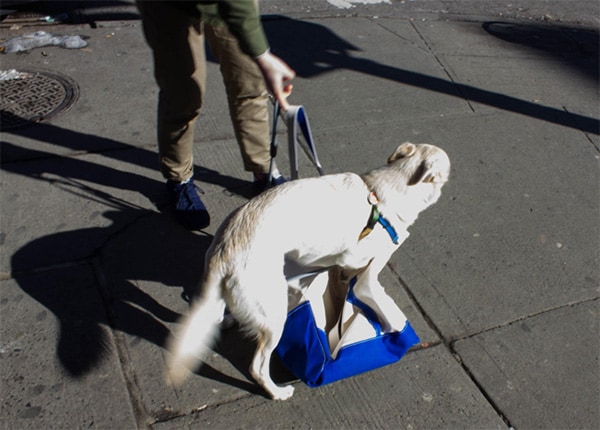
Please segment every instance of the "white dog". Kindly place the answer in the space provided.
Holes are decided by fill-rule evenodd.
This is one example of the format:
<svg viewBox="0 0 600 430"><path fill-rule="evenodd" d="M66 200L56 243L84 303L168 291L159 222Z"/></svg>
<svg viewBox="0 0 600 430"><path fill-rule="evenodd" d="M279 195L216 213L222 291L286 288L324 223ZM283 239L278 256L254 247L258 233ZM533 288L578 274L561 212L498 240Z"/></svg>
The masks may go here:
<svg viewBox="0 0 600 430"><path fill-rule="evenodd" d="M176 384L188 374L187 369L196 365L214 340L226 306L243 328L256 337L257 347L250 369L251 376L275 399L284 400L293 395L293 386L276 386L270 375L269 367L271 355L280 340L287 314L287 284L283 266L289 261L308 270L337 267L346 274L366 271L370 283L382 289L376 278L392 254L408 236L407 228L415 221L419 213L438 200L442 187L449 177L450 161L445 151L432 145L404 143L389 157L387 165L363 175L344 173L292 181L272 189L253 199L230 215L219 228L206 256L205 270L198 299L194 302L178 336L171 338L168 348L171 353L168 360L170 382Z"/></svg>

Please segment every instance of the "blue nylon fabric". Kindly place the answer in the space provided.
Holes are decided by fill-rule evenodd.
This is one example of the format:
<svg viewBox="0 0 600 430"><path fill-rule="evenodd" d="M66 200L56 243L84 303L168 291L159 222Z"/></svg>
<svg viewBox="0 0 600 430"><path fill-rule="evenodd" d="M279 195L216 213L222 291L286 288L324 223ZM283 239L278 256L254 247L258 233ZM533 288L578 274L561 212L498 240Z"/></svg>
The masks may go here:
<svg viewBox="0 0 600 430"><path fill-rule="evenodd" d="M297 122L300 127L301 131L305 138L306 143L312 156L312 160L311 160L317 169L320 175L323 175L323 171L318 161L315 147L313 138L310 127L308 123L308 118L305 113L303 106L300 106L297 112Z"/></svg>
<svg viewBox="0 0 600 430"><path fill-rule="evenodd" d="M387 219L382 216L380 216L378 220L379 223L385 228L392 240L394 244L398 244L399 239L397 233L393 227L389 222Z"/></svg>
<svg viewBox="0 0 600 430"><path fill-rule="evenodd" d="M307 119L303 108L302 107L298 109L298 123L309 147L312 153L314 153L314 144L312 138L312 134L310 130L307 125Z"/></svg>
<svg viewBox="0 0 600 430"><path fill-rule="evenodd" d="M289 312L282 337L277 347L276 351L284 364L294 375L305 381L317 381L327 362L332 359L329 352L328 341L325 332L317 327L310 302L305 302Z"/></svg>
<svg viewBox="0 0 600 430"><path fill-rule="evenodd" d="M307 385L315 387L333 382L362 373L394 363L400 360L405 354L411 346L419 342L418 337L408 322L401 332L395 332L382 335L354 344L343 347L339 352L336 359L330 362L324 367L323 372L313 385L310 380Z"/></svg>
<svg viewBox="0 0 600 430"><path fill-rule="evenodd" d="M394 363L401 359L412 346L421 341L408 321L402 331L390 333L381 333L370 339L343 347L339 352L335 360L331 356L326 333L316 326L310 302L305 302L289 312L281 340L276 350L285 366L297 377L311 387L316 387ZM374 315L374 311L355 297L357 302L370 310L369 314Z"/></svg>

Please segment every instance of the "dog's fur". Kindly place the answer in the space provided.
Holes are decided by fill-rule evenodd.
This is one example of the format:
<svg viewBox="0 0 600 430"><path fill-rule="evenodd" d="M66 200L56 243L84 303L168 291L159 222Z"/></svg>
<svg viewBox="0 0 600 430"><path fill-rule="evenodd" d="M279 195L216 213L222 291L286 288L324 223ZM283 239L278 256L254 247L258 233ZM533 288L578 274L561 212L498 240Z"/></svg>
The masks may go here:
<svg viewBox="0 0 600 430"><path fill-rule="evenodd" d="M272 189L253 199L230 215L219 228L207 253L205 269L200 294L184 321L178 337L172 337L168 348L171 353L168 362L170 381L178 384L187 374L187 368L194 366L213 341L226 306L243 328L256 337L257 347L250 369L251 376L275 399L285 400L293 394L293 386L277 386L270 376L269 367L271 355L280 340L287 314L287 285L284 266L288 260L308 269L337 267L337 280L348 280L353 273L366 272L369 283L383 290L376 277L397 247L381 225L377 224L370 234L359 240L359 236L369 220L372 207L368 200L369 193L374 192L379 200L378 207L400 236L400 243L408 237L407 229L416 219L419 213L438 200L442 187L449 177L450 161L444 151L432 145L404 143L389 157L387 165L361 176L353 173L344 173L292 181Z"/></svg>

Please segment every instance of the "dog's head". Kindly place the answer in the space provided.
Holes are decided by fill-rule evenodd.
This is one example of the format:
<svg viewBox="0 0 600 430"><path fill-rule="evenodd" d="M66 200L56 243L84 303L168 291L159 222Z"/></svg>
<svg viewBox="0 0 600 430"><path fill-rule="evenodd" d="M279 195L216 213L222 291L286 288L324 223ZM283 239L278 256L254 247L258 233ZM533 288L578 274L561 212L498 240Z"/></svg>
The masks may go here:
<svg viewBox="0 0 600 430"><path fill-rule="evenodd" d="M450 161L446 153L438 147L427 144L414 144L409 142L405 142L398 147L388 159L388 164L396 163L399 159L403 171L408 174L408 178L407 185L412 186L421 183L429 183L442 185L448 181L450 172Z"/></svg>
<svg viewBox="0 0 600 430"><path fill-rule="evenodd" d="M388 163L386 167L371 172L363 177L367 183L378 195L381 201L385 200L386 205L391 207L402 218L408 221L416 219L417 214L434 203L439 199L443 185L448 181L450 173L450 161L446 153L438 147L427 144L416 144L405 142L398 147L388 159ZM399 192L403 198L397 198Z"/></svg>

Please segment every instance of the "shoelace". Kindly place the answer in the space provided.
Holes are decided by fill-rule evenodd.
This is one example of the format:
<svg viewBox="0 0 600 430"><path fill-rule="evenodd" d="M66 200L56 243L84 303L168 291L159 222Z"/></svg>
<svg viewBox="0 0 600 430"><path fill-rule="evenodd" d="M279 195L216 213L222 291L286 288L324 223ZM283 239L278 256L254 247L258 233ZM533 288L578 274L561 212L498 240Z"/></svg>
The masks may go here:
<svg viewBox="0 0 600 430"><path fill-rule="evenodd" d="M178 209L192 209L201 210L205 209L205 207L197 193L203 191L196 187L191 180L189 182L182 184L178 185L175 190L177 194L179 194L177 205ZM183 197L185 198L185 203L182 198Z"/></svg>

